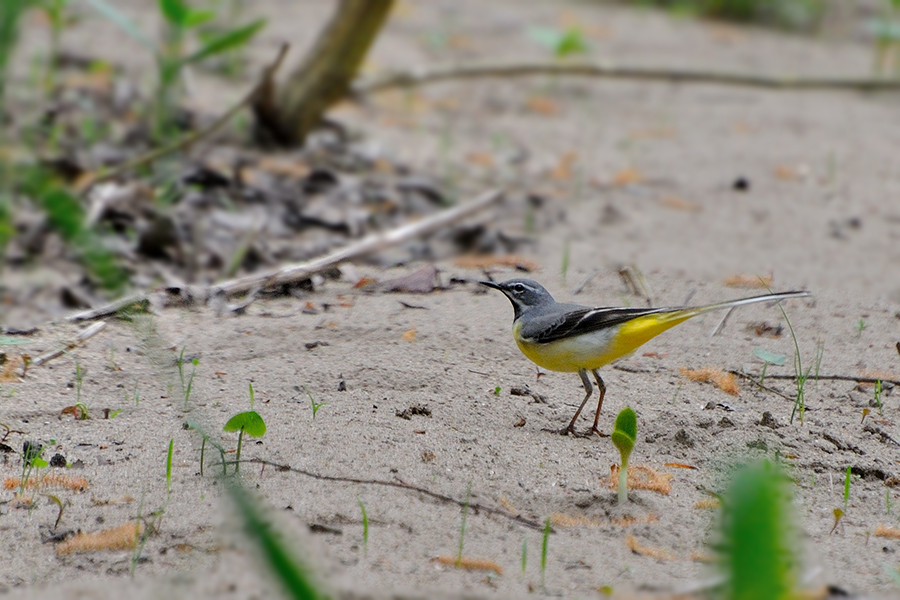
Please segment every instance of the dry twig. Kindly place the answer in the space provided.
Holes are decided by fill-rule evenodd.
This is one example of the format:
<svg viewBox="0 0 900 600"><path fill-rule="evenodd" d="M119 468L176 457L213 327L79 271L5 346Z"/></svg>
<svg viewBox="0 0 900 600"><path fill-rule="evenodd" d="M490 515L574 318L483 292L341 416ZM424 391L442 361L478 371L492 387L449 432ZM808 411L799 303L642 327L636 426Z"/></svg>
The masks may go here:
<svg viewBox="0 0 900 600"><path fill-rule="evenodd" d="M416 237L427 235L472 215L503 199L502 190L494 190L485 193L471 202L465 203L423 219L405 224L387 232L373 234L357 242L318 259L268 272L230 280L204 288L178 287L165 288L170 295L195 298L213 298L230 297L255 290L261 290L301 282L313 275L343 262L358 259L364 256L402 243ZM142 302L148 299L150 293L139 293L97 308L71 315L65 319L74 322L104 317L115 313L134 303Z"/></svg>
<svg viewBox="0 0 900 600"><path fill-rule="evenodd" d="M352 91L359 96L394 88L407 88L448 80L522 77L539 76L573 76L644 81L660 81L674 83L691 83L725 85L780 90L844 90L865 92L884 91L895 91L900 89L900 80L876 78L802 77L784 75L780 76L724 71L707 71L666 67L649 67L623 66L609 63L567 62L538 62L530 63L498 62L477 64L449 65L392 72L362 80L354 84Z"/></svg>
<svg viewBox="0 0 900 600"><path fill-rule="evenodd" d="M544 523L523 517L505 510L467 501L457 499L397 480L391 481L338 476L324 475L263 459L256 458L242 461L271 466L278 470L299 474L319 480L327 481L385 486L417 492L443 502L457 505L461 507L466 506L475 513L482 511L486 513L503 517L520 524L539 531L543 531Z"/></svg>
<svg viewBox="0 0 900 600"><path fill-rule="evenodd" d="M60 356L73 349L83 342L104 330L107 324L104 320L93 324L83 330L77 335L75 339L64 346L40 356L30 362L30 366L40 366Z"/></svg>

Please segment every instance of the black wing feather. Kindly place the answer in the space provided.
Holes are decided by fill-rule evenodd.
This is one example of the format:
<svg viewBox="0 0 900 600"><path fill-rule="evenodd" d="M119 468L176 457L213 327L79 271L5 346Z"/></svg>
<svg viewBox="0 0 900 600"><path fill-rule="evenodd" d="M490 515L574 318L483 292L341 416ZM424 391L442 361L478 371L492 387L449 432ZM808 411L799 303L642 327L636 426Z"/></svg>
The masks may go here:
<svg viewBox="0 0 900 600"><path fill-rule="evenodd" d="M672 311L672 308L587 308L566 313L564 317L557 322L547 327L532 339L538 343L548 343L575 335L583 334L614 327L638 317L653 314Z"/></svg>

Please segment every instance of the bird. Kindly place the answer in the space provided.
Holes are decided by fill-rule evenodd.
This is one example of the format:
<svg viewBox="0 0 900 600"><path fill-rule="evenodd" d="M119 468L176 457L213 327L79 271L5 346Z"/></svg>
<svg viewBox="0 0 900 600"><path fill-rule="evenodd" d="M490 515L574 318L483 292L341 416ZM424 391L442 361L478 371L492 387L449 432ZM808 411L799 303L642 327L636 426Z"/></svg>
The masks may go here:
<svg viewBox="0 0 900 600"><path fill-rule="evenodd" d="M533 280L517 278L503 282L483 281L478 283L501 292L511 301L514 311L512 333L518 347L525 356L540 367L556 372L578 372L586 394L568 425L557 433L585 437L595 434L606 437L597 427L607 386L598 372L601 367L631 353L657 335L691 318L711 311L731 308L748 304L810 296L808 291L772 293L695 307L640 308L624 307L593 307L557 302L546 288ZM592 372L598 388L599 398L592 428L585 434L577 434L574 426L594 390L587 372Z"/></svg>

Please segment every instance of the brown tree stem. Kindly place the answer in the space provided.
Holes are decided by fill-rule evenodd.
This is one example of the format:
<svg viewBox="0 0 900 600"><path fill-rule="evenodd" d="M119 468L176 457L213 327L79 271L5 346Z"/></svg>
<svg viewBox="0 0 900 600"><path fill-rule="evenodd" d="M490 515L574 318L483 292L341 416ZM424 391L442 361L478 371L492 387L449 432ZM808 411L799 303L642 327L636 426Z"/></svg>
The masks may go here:
<svg viewBox="0 0 900 600"><path fill-rule="evenodd" d="M254 107L259 126L277 142L287 145L301 145L308 134L321 120L326 110L346 97L361 65L387 18L394 0L342 0L312 49L277 91L271 85L257 100Z"/></svg>

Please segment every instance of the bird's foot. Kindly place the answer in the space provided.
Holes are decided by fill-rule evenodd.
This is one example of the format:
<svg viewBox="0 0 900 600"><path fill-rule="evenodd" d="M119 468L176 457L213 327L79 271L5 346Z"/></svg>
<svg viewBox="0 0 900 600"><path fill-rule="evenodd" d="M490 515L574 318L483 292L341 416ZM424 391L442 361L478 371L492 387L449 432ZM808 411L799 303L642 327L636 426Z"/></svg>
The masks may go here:
<svg viewBox="0 0 900 600"><path fill-rule="evenodd" d="M577 432L574 427L570 425L560 429L551 429L545 428L541 430L543 431L565 436L570 435L577 438L591 438L595 433L601 437L609 437L593 427L592 429L584 432Z"/></svg>
<svg viewBox="0 0 900 600"><path fill-rule="evenodd" d="M589 433L588 431L588 436L595 434L603 438L609 437L609 435L602 432L597 428L596 427L592 427L590 431Z"/></svg>

